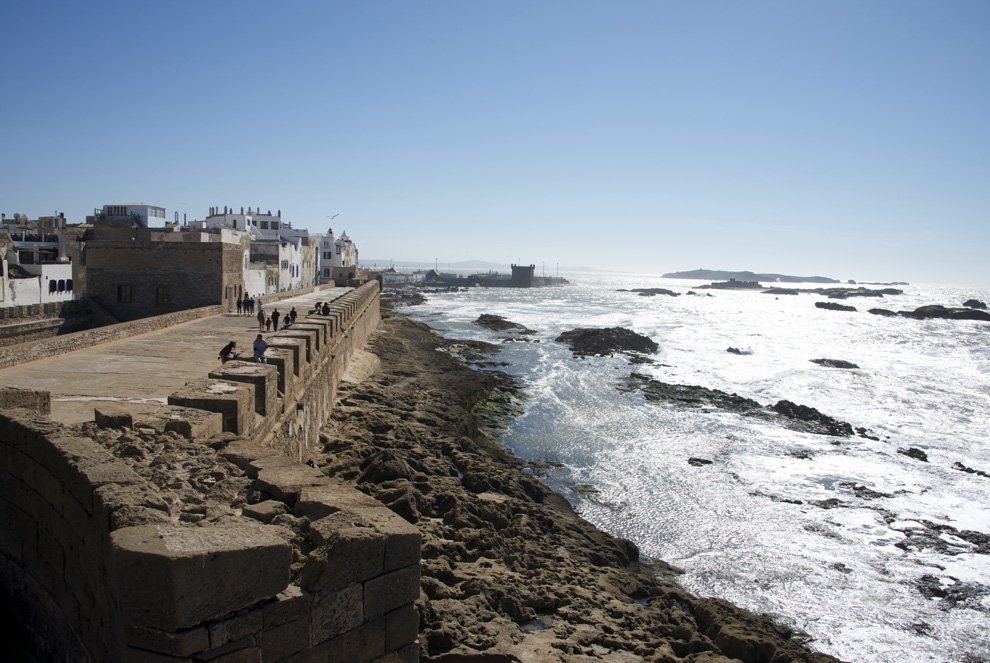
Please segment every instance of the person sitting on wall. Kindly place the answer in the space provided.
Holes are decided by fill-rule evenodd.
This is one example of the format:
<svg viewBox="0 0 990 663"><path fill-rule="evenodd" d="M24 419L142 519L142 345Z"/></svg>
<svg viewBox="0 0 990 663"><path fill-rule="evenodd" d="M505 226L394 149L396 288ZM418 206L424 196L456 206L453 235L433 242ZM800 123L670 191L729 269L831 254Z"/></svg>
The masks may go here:
<svg viewBox="0 0 990 663"><path fill-rule="evenodd" d="M330 307L328 302L324 302L322 306L322 310L321 312L323 316L328 316L330 312Z"/></svg>
<svg viewBox="0 0 990 663"><path fill-rule="evenodd" d="M236 350L236 342L232 340L219 351L219 358L224 363L231 360L239 358L239 354Z"/></svg>
<svg viewBox="0 0 990 663"><path fill-rule="evenodd" d="M265 356L268 346L267 342L263 338L262 334L259 333L256 338L253 344L254 359L260 363L268 363Z"/></svg>
<svg viewBox="0 0 990 663"><path fill-rule="evenodd" d="M319 314L321 310L321 306L323 302L317 301L314 308L307 313L310 315Z"/></svg>

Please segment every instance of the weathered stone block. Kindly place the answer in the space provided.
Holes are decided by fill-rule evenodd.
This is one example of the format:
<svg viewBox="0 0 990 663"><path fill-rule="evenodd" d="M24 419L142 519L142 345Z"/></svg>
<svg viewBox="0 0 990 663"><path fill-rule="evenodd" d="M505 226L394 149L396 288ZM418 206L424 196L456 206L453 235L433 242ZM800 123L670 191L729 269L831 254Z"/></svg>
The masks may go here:
<svg viewBox="0 0 990 663"><path fill-rule="evenodd" d="M188 629L183 629L173 632L138 626L130 626L126 632L126 642L128 646L170 655L182 657L191 655L209 648L209 639L207 629L201 626Z"/></svg>
<svg viewBox="0 0 990 663"><path fill-rule="evenodd" d="M351 515L341 512L311 523L309 534L317 549L312 551L300 575L299 582L302 587L311 591L332 591L354 582L361 582L382 574L384 561L385 539L374 527L355 525Z"/></svg>
<svg viewBox="0 0 990 663"><path fill-rule="evenodd" d="M421 557L421 534L417 528L374 499L348 486L332 484L301 491L294 510L295 515L308 517L312 523L311 535L320 546L326 525L319 523L323 517L336 514L336 519L329 522L331 527L337 527L340 523L348 522L352 525L374 529L385 542L383 565L383 572L418 564Z"/></svg>
<svg viewBox="0 0 990 663"><path fill-rule="evenodd" d="M207 625L209 636L209 649L216 649L259 633L263 627L263 618L260 610L253 610L229 619L213 622Z"/></svg>
<svg viewBox="0 0 990 663"><path fill-rule="evenodd" d="M372 497L361 492L350 486L336 483L331 483L327 485L303 489L300 493L294 509L295 515L307 517L312 522L346 509L367 508L384 508L382 504Z"/></svg>
<svg viewBox="0 0 990 663"><path fill-rule="evenodd" d="M241 434L248 434L254 419L254 406L255 398L253 385L209 379L204 379L189 383L168 397L168 404L207 410L220 413L223 418L223 431Z"/></svg>
<svg viewBox="0 0 990 663"><path fill-rule="evenodd" d="M279 515L285 514L288 510L286 504L277 500L267 500L253 505L247 505L242 508L242 515L264 523L270 523L272 519Z"/></svg>
<svg viewBox="0 0 990 663"><path fill-rule="evenodd" d="M413 604L407 604L385 614L385 651L394 651L414 642L417 638L419 629L419 613Z"/></svg>
<svg viewBox="0 0 990 663"><path fill-rule="evenodd" d="M418 644L414 643L405 646L398 650L389 652L379 658L373 659L371 663L420 663Z"/></svg>
<svg viewBox="0 0 990 663"><path fill-rule="evenodd" d="M365 584L365 613L368 618L383 614L405 604L414 602L419 597L420 587L420 566L416 565L393 571L369 580Z"/></svg>
<svg viewBox="0 0 990 663"><path fill-rule="evenodd" d="M96 425L101 428L110 429L115 429L124 428L129 429L133 427L133 415L126 409L122 407L114 405L104 405L94 409L94 416Z"/></svg>
<svg viewBox="0 0 990 663"><path fill-rule="evenodd" d="M273 365L254 362L233 361L225 364L220 369L212 371L208 374L209 378L247 383L254 385L255 400L254 407L256 412L264 417L277 412L277 368Z"/></svg>
<svg viewBox="0 0 990 663"><path fill-rule="evenodd" d="M158 432L175 432L188 439L208 439L222 433L222 417L220 413L193 408L164 405L151 412L134 415L133 424L134 428L150 428Z"/></svg>
<svg viewBox="0 0 990 663"><path fill-rule="evenodd" d="M165 525L148 525L120 529L112 533L112 561L113 575L124 612L130 616L133 624L166 630L188 628L246 607L280 592L287 586L292 555L290 546L269 526L218 526L206 528Z"/></svg>
<svg viewBox="0 0 990 663"><path fill-rule="evenodd" d="M329 336L329 321L321 319L310 319L303 323L299 323L291 328L295 330L317 331L317 351L320 352L326 343Z"/></svg>
<svg viewBox="0 0 990 663"><path fill-rule="evenodd" d="M364 621L362 589L361 584L353 584L333 592L328 592L312 604L311 619L311 632L310 645L313 646L358 627Z"/></svg>
<svg viewBox="0 0 990 663"><path fill-rule="evenodd" d="M309 618L304 618L284 623L271 629L266 628L261 635L261 646L264 661L280 661L293 654L309 647L311 637L310 632L311 624Z"/></svg>
<svg viewBox="0 0 990 663"><path fill-rule="evenodd" d="M369 661L381 656L385 653L384 619L379 619L365 623L359 627L344 633L331 641L330 655L327 660L333 663L352 663L360 661Z"/></svg>
<svg viewBox="0 0 990 663"><path fill-rule="evenodd" d="M282 457L277 451L248 440L238 439L227 444L219 453L223 457L237 466L251 477L256 477L258 469L252 465L253 461L263 458Z"/></svg>
<svg viewBox="0 0 990 663"><path fill-rule="evenodd" d="M289 330L279 332L277 338L284 339L302 340L305 344L305 358L306 362L314 362L317 356L317 330L305 329L294 327Z"/></svg>
<svg viewBox="0 0 990 663"><path fill-rule="evenodd" d="M270 467L259 471L255 486L291 506L295 504L300 491L304 488L328 484L330 480L318 470L302 464L295 464L279 467Z"/></svg>
<svg viewBox="0 0 990 663"><path fill-rule="evenodd" d="M270 347L266 355L269 365L275 366L277 370L277 387L280 393L284 396L292 393L296 378L294 367L294 352L291 350Z"/></svg>
<svg viewBox="0 0 990 663"><path fill-rule="evenodd" d="M51 395L49 391L27 389L10 386L0 386L0 409L22 408L40 414L51 414Z"/></svg>
<svg viewBox="0 0 990 663"><path fill-rule="evenodd" d="M127 647L123 655L123 659L130 663L192 663L192 659L187 657L173 656L156 652L133 647Z"/></svg>
<svg viewBox="0 0 990 663"><path fill-rule="evenodd" d="M269 343L269 347L273 349L283 350L292 353L292 371L297 379L305 378L308 372L308 363L306 355L305 342L303 339L272 337Z"/></svg>
<svg viewBox="0 0 990 663"><path fill-rule="evenodd" d="M273 628L285 623L301 619L309 621L312 595L296 585L292 584L277 595L274 602L265 605L262 610L265 629Z"/></svg>

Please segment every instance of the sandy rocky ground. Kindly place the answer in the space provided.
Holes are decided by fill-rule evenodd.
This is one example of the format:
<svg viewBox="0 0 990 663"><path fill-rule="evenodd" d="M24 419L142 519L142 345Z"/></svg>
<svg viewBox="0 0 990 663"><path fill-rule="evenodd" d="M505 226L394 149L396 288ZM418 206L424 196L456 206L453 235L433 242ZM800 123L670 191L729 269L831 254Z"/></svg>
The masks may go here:
<svg viewBox="0 0 990 663"><path fill-rule="evenodd" d="M516 661L744 661L748 662L835 661L830 657L812 652L795 633L724 601L694 597L673 584L668 565L641 562L635 544L606 534L579 518L563 498L540 483L533 470L500 447L495 436L517 407L516 388L508 376L493 370L473 370L464 361L483 364L492 345L446 341L421 324L388 313L368 349L381 360L379 368L359 381L343 384L335 414L322 432L323 454L317 464L329 475L370 494L419 527L423 535L420 642L422 661L496 663Z"/></svg>

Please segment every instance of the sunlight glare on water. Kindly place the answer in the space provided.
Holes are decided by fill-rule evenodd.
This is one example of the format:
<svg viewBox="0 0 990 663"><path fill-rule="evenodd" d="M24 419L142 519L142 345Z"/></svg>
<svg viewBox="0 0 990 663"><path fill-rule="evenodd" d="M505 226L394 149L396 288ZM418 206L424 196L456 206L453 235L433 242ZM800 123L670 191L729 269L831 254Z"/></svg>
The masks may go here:
<svg viewBox="0 0 990 663"><path fill-rule="evenodd" d="M953 464L990 472L990 324L977 322L888 318L865 313L871 307L906 310L933 303L956 306L970 297L987 301L990 292L941 287L905 286L903 295L846 300L857 312L815 309L822 294L767 295L751 291L689 291L701 284L649 275L595 274L570 275L573 286L535 289L482 289L429 295L428 303L405 310L448 336L498 342L505 336L472 324L481 313L494 313L535 330L534 342L505 343L497 357L519 381L528 397L524 414L512 424L503 441L519 456L563 464L544 479L567 497L583 516L610 533L634 540L644 554L684 569L680 582L692 592L722 597L813 635L813 647L851 661L948 661L984 656L990 649L990 561L964 530L990 535L990 478L958 470ZM863 428L879 440L798 433L766 420L714 410L648 402L638 393L622 393L617 387L632 371L675 384L698 385L751 398L767 406L785 398ZM576 358L553 338L574 327L627 327L661 344L653 365L630 365L624 357ZM954 604L924 596L918 587L924 577L934 577L943 588L965 583L971 593ZM949 547L903 546L907 532L922 532L933 524L956 529L932 533ZM617 288L660 287L681 292L681 296L640 297ZM824 368L810 362L820 357L857 363L858 370ZM928 463L897 452L922 449ZM711 461L710 465L690 465L691 457ZM749 354L728 354L730 345Z"/></svg>

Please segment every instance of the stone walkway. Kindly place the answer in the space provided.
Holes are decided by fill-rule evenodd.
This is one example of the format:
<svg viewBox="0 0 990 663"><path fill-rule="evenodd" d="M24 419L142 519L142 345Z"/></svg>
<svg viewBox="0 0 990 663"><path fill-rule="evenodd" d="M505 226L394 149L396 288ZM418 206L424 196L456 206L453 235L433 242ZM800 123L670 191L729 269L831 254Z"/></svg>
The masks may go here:
<svg viewBox="0 0 990 663"><path fill-rule="evenodd" d="M63 423L78 423L94 420L94 407L111 403L124 407L135 414L150 411L166 403L169 395L189 381L206 378L208 373L221 365L217 352L231 340L236 341L242 359L251 359L252 345L258 333L256 317L230 314L206 318L86 349L0 370L0 385L50 391L52 398L52 418ZM349 288L331 288L286 299L265 307L267 314L276 309L284 315L294 306L298 315L297 322L302 322L316 301L333 301L353 289Z"/></svg>

